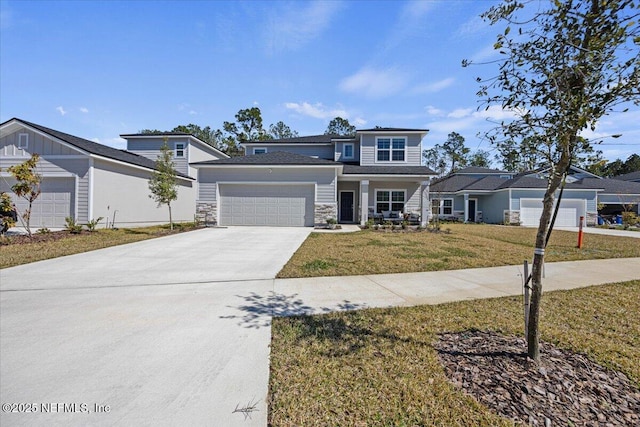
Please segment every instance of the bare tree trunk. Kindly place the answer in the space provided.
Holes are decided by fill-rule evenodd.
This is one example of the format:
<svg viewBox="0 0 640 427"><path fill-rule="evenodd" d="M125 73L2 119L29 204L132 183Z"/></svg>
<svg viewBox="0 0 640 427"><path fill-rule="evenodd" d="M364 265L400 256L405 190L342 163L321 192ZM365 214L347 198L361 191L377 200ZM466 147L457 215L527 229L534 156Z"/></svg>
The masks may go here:
<svg viewBox="0 0 640 427"><path fill-rule="evenodd" d="M170 230L173 230L172 213L171 209L171 205L172 204L168 203L169 214L170 226Z"/></svg>
<svg viewBox="0 0 640 427"><path fill-rule="evenodd" d="M562 155L560 160L552 171L548 181L548 185L543 200L543 208L536 236L533 262L532 267L532 288L527 335L528 357L538 363L540 359L539 344L539 321L540 305L542 297L542 276L544 260L544 254L546 246L553 211L555 196L555 192L560 186L563 177L570 163L570 157L569 152L567 149Z"/></svg>

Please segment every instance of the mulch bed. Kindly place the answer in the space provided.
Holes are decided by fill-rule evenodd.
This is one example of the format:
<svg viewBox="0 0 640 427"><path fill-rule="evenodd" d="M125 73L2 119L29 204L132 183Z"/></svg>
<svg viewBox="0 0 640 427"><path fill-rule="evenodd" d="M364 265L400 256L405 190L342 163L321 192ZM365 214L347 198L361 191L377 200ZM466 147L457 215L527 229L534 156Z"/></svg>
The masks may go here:
<svg viewBox="0 0 640 427"><path fill-rule="evenodd" d="M7 234L0 238L0 245L14 245L40 243L56 241L66 239L72 239L82 235L89 235L93 233L87 230L84 230L79 233L71 233L68 231L53 231L42 233L33 232L31 238L26 234ZM172 232L170 229L155 231L154 236L161 236L193 230L194 228L185 227L187 228L176 227Z"/></svg>
<svg viewBox="0 0 640 427"><path fill-rule="evenodd" d="M448 378L454 384L483 404L515 422L543 426L640 426L640 390L623 374L603 367L593 362L583 355L560 349L548 343L540 342L541 363L537 366L526 354L526 344L523 338L482 331L467 331L459 333L442 334L435 346Z"/></svg>

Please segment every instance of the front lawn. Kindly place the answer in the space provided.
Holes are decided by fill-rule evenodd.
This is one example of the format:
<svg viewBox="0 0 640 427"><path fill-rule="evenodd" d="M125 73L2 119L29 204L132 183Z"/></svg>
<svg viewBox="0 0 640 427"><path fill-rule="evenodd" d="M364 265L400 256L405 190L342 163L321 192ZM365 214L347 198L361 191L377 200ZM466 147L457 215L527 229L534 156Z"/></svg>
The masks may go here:
<svg viewBox="0 0 640 427"><path fill-rule="evenodd" d="M0 269L52 258L80 253L89 251L148 239L195 229L194 224L174 224L174 231L169 230L169 225L162 225L142 228L100 229L93 232L84 231L80 234L72 234L66 231L52 232L42 234L34 233L32 238L25 236L0 236Z"/></svg>
<svg viewBox="0 0 640 427"><path fill-rule="evenodd" d="M272 329L269 407L269 424L275 426L314 425L383 426L433 425L438 426L493 426L513 424L455 387L448 381L434 345L440 333L481 330L522 336L522 303L519 297L502 298L406 308L376 309L274 319ZM541 317L541 339L564 349L586 354L593 361L626 374L635 388L640 384L640 280L632 282L546 293L543 299ZM497 357L501 354L487 354L479 357Z"/></svg>
<svg viewBox="0 0 640 427"><path fill-rule="evenodd" d="M418 233L386 233L369 230L353 233L312 233L279 273L279 278L356 275L446 270L521 264L524 259L532 259L536 230L531 228L462 224L448 224L443 226L444 233L433 233L425 231ZM640 243L637 239L584 233L583 249L577 249L577 233L555 230L552 235L545 257L547 262L627 257L640 257Z"/></svg>

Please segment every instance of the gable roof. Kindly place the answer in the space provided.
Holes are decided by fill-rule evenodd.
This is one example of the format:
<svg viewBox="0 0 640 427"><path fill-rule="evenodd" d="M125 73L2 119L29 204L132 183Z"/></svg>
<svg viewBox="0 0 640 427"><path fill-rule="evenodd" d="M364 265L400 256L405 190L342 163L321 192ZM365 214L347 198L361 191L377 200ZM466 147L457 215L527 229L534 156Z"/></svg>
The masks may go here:
<svg viewBox="0 0 640 427"><path fill-rule="evenodd" d="M215 160L191 163L192 166L207 165L220 166L231 165L241 166L246 165L274 165L272 166L285 165L326 166L342 167L341 163L329 160L316 158L289 152L276 151L262 154L257 154L245 156L232 157L227 159Z"/></svg>
<svg viewBox="0 0 640 427"><path fill-rule="evenodd" d="M332 134L327 135L323 134L324 135L316 135L299 137L272 139L260 141L246 141L240 145L249 144L271 144L275 143L288 144L331 144L333 139L346 138L343 136Z"/></svg>
<svg viewBox="0 0 640 427"><path fill-rule="evenodd" d="M602 193L611 194L617 194L621 195L636 194L640 197L640 182L626 181L617 179L599 178L585 178L580 181L582 185L589 188L597 188L602 190Z"/></svg>
<svg viewBox="0 0 640 427"><path fill-rule="evenodd" d="M482 167L470 166L453 172L453 174L488 174L486 175L493 174L506 174L513 175L516 173L502 170Z"/></svg>
<svg viewBox="0 0 640 427"><path fill-rule="evenodd" d="M366 133L373 132L421 132L426 133L430 131L427 129L404 128L384 127L376 127L378 128L362 129L357 129L356 132L368 132Z"/></svg>
<svg viewBox="0 0 640 427"><path fill-rule="evenodd" d="M230 157L225 153L221 151L217 148L211 145L190 133L184 132L165 131L163 132L143 133L125 134L121 134L120 137L125 139L134 138L147 138L170 137L186 137L191 139L199 145L206 149L211 150L222 156L224 158Z"/></svg>
<svg viewBox="0 0 640 427"><path fill-rule="evenodd" d="M640 171L636 171L632 172L614 177L613 178L617 180L630 181L640 181Z"/></svg>
<svg viewBox="0 0 640 427"><path fill-rule="evenodd" d="M36 124L18 118L14 118L0 124L0 128L14 121L20 123L27 127L34 129L49 136L64 142L84 152L108 159L126 163L136 166L152 170L156 169L154 161L144 157L125 150L121 150L110 147L88 140ZM187 175L177 172L178 176L192 180L194 179Z"/></svg>

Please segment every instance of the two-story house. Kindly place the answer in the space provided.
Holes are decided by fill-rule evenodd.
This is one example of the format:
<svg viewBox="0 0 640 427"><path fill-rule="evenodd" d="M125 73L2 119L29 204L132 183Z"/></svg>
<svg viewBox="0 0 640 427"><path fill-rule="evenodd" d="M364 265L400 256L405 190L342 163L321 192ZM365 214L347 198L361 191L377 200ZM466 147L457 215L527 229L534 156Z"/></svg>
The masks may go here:
<svg viewBox="0 0 640 427"><path fill-rule="evenodd" d="M168 222L167 208L159 208L156 202L149 197L148 181L155 169L155 162L165 138L174 152L174 161L176 165L178 198L172 205L173 220L178 221L193 221L197 194L196 169L189 167L189 162L210 159L228 158L228 156L189 134L126 135L129 150L120 150L14 117L0 125L0 191L9 193L20 215L27 209L27 201L12 193L11 188L16 182L7 170L10 166L20 164L36 153L40 156L36 171L42 176L41 193L32 206L30 224L33 229L65 227L65 218L70 217L78 223L83 224L102 217L101 226L134 227Z"/></svg>
<svg viewBox="0 0 640 427"><path fill-rule="evenodd" d="M221 225L255 225L310 226L324 224L329 217L341 223L365 223L373 214L388 211L415 214L424 225L429 217L429 182L436 173L421 164L422 140L428 131L422 129L374 128L358 130L354 137L323 135L249 142L244 144L245 156L191 163L198 171L197 215L203 220Z"/></svg>

